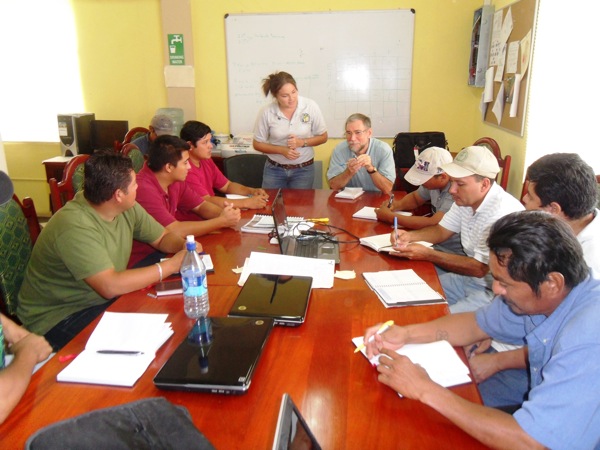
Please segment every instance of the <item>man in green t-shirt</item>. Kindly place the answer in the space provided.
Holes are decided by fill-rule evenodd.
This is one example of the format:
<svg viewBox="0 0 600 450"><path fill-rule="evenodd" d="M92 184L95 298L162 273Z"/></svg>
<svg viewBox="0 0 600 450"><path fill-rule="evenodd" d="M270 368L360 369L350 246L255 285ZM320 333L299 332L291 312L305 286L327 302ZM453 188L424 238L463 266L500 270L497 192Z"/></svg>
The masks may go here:
<svg viewBox="0 0 600 450"><path fill-rule="evenodd" d="M17 315L27 329L45 337L55 350L60 349L109 306L112 300L123 294L143 288L178 271L184 255L184 239L166 230L136 203L137 182L131 161L127 156L106 151L93 154L85 163L84 176L84 190L52 216L40 235L34 247L20 292ZM149 267L127 270L133 239L147 243L161 252L176 253L171 259Z"/></svg>

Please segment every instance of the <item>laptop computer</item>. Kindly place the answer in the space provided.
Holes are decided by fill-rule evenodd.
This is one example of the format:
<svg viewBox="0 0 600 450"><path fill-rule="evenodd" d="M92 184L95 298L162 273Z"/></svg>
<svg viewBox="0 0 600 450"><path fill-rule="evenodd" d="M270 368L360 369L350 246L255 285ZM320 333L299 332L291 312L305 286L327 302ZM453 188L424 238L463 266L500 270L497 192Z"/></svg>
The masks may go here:
<svg viewBox="0 0 600 450"><path fill-rule="evenodd" d="M295 256L300 256L334 260L338 265L340 262L339 247L339 243L336 237L324 233L314 234L301 234L295 237L293 228L288 222L281 188L279 189L274 199L272 207L272 213L277 237L281 254ZM307 233L318 233L313 230L306 230Z"/></svg>
<svg viewBox="0 0 600 450"><path fill-rule="evenodd" d="M248 278L229 312L229 317L266 317L273 318L276 325L297 326L301 325L305 319L310 296L313 278L306 276L274 275L259 274L251 273Z"/></svg>
<svg viewBox="0 0 600 450"><path fill-rule="evenodd" d="M227 317L215 318L210 318L212 340L210 344L201 346L185 338L172 355L158 372L153 381L159 389L178 390L224 394L243 394L249 389L253 374L274 324L274 320L269 318L237 318Z"/></svg>
<svg viewBox="0 0 600 450"><path fill-rule="evenodd" d="M300 449L307 450L311 449L320 450L321 447L294 403L289 395L285 393L282 399L272 450L279 450Z"/></svg>

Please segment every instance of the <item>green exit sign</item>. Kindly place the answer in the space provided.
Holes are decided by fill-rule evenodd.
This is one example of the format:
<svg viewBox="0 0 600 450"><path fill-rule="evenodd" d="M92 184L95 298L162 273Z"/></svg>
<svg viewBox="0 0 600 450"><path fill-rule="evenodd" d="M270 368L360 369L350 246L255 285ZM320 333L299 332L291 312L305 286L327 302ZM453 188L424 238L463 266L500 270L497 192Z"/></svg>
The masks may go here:
<svg viewBox="0 0 600 450"><path fill-rule="evenodd" d="M184 49L183 34L168 34L168 49L169 59L170 65L185 65Z"/></svg>

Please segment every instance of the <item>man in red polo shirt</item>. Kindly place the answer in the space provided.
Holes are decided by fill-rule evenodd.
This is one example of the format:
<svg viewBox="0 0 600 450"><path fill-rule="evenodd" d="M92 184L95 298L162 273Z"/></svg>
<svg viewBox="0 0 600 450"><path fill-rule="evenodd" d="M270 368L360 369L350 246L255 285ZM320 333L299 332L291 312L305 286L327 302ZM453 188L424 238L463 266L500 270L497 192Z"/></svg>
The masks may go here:
<svg viewBox="0 0 600 450"><path fill-rule="evenodd" d="M187 235L201 236L221 228L235 226L240 219L240 210L228 204L222 209L212 203L207 202L184 183L190 167L189 158L189 145L178 137L167 135L159 137L151 144L147 162L137 176L138 188L137 201L153 217L168 230L183 237ZM142 267L159 261L164 255L146 244L134 241L129 267ZM196 215L198 220L177 221L178 214L189 217L191 212Z"/></svg>

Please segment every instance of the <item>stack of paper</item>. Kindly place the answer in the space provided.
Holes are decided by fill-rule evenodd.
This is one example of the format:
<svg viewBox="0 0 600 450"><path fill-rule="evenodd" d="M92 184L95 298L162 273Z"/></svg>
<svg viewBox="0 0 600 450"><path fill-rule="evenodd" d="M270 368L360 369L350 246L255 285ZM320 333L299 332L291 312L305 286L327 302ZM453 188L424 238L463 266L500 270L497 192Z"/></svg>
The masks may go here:
<svg viewBox="0 0 600 450"><path fill-rule="evenodd" d="M370 207L366 206L361 209L353 214L352 218L359 218L371 220L377 220L377 217L375 211L376 207Z"/></svg>
<svg viewBox="0 0 600 450"><path fill-rule="evenodd" d="M268 215L255 214L252 219L241 227L241 231L245 232L263 234L268 234L273 230L275 226L274 221L272 216ZM288 224L296 224L304 221L304 217L288 217L287 220Z"/></svg>
<svg viewBox="0 0 600 450"><path fill-rule="evenodd" d="M420 344L407 344L395 351L397 353L406 356L415 364L419 365L425 369L432 380L444 387L448 387L471 382L469 375L469 369L462 361L450 344L446 341L437 341L432 343ZM352 338L352 342L358 347L363 343L363 337ZM370 360L371 364L378 365L380 354ZM362 353L366 358L366 349L362 349Z"/></svg>
<svg viewBox="0 0 600 450"><path fill-rule="evenodd" d="M349 199L355 199L359 197L364 194L364 191L362 187L346 187L335 195L336 198Z"/></svg>
<svg viewBox="0 0 600 450"><path fill-rule="evenodd" d="M437 292L433 289L411 269L399 270L373 272L367 272L363 273L364 278L369 286L378 296L386 308L388 307L445 303L445 299Z"/></svg>
<svg viewBox="0 0 600 450"><path fill-rule="evenodd" d="M170 323L165 322L168 314L121 313L105 312L103 316L88 341L85 350L62 371L57 375L57 381L132 387L143 374L154 359L156 352L173 333Z"/></svg>
<svg viewBox="0 0 600 450"><path fill-rule="evenodd" d="M313 278L313 288L333 288L334 278L335 264L334 260L310 258L258 252L251 252L250 258L247 259L238 283L239 286L243 286L251 273L274 275L294 275L309 276Z"/></svg>

